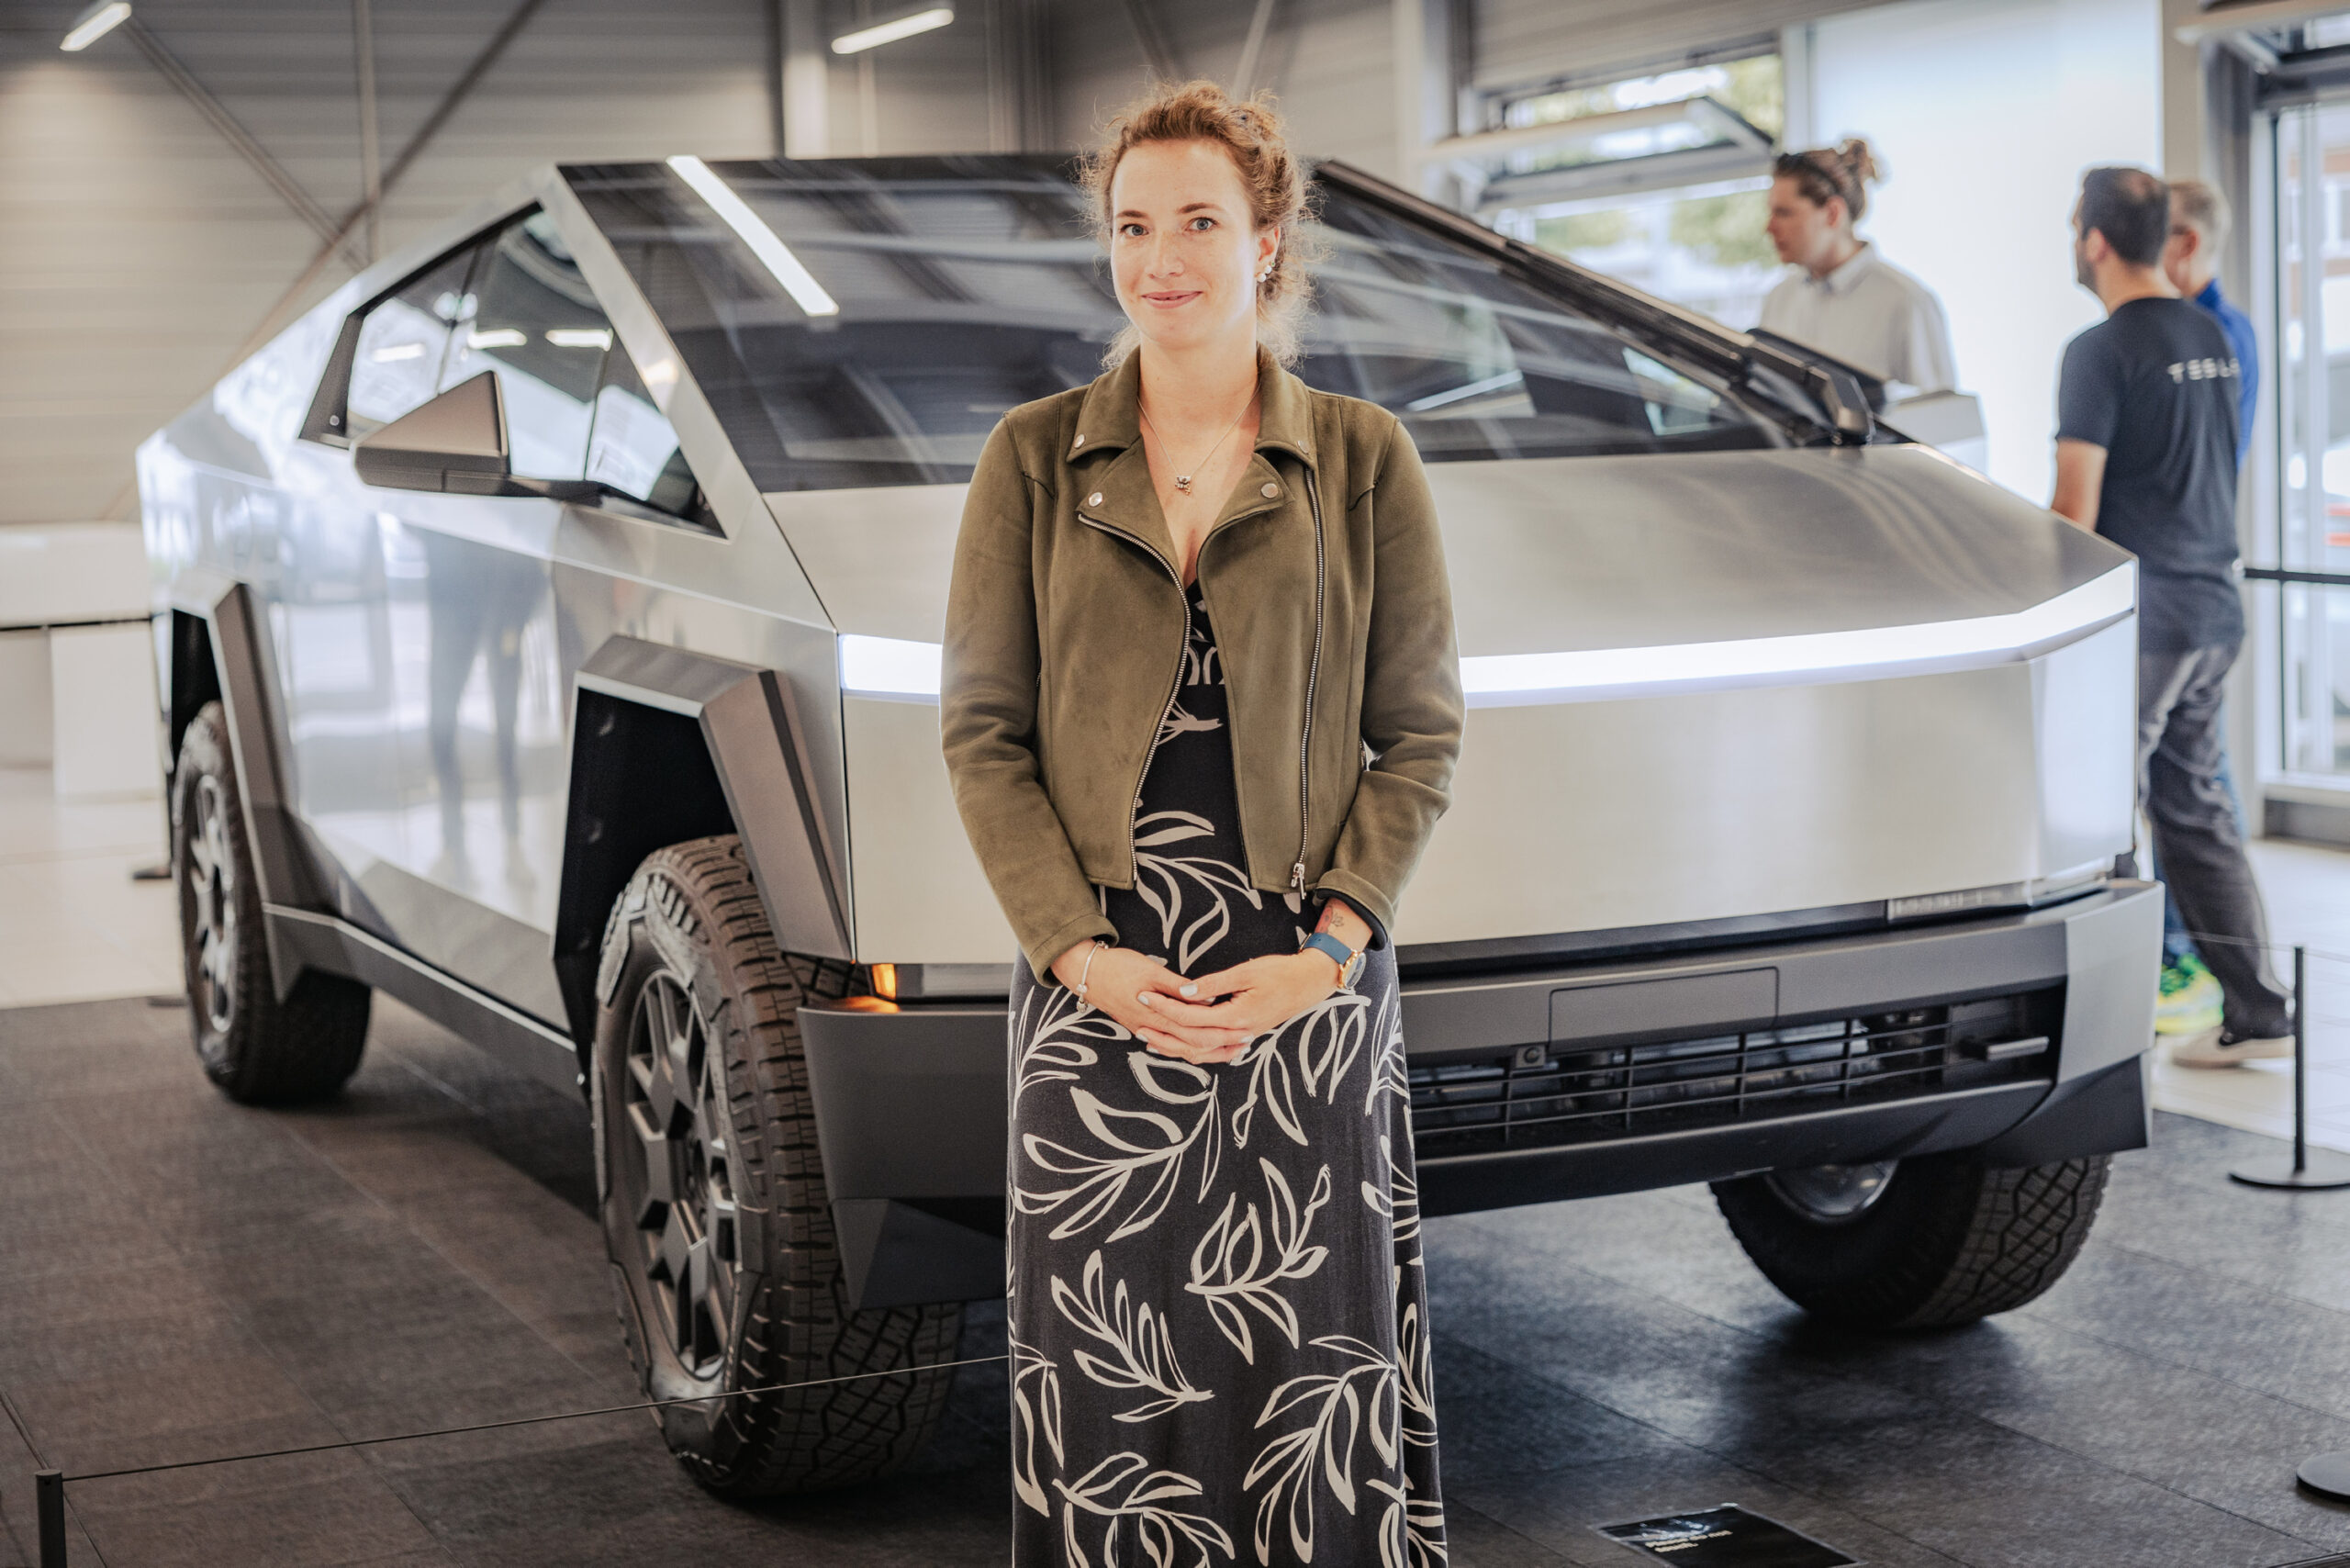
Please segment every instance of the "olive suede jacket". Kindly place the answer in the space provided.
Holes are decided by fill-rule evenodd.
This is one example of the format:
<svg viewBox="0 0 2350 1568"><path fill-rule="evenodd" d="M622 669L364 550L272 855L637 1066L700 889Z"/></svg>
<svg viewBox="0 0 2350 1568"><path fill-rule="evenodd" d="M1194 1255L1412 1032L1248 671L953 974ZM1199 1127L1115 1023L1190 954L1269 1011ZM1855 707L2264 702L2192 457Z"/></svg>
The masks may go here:
<svg viewBox="0 0 2350 1568"><path fill-rule="evenodd" d="M1241 833L1251 886L1268 892L1343 896L1383 934L1448 797L1464 722L1450 599L1431 497L1416 447L1393 414L1374 404L1314 390L1260 353L1259 429L1252 459L1199 552L1197 573L1225 665ZM957 542L945 630L941 739L957 804L975 852L1036 976L1079 941L1114 935L1095 888L1134 886L1133 809L1181 669L1187 612L1179 566L1138 433L1138 354L1091 384L1010 411L989 438L971 482Z"/></svg>

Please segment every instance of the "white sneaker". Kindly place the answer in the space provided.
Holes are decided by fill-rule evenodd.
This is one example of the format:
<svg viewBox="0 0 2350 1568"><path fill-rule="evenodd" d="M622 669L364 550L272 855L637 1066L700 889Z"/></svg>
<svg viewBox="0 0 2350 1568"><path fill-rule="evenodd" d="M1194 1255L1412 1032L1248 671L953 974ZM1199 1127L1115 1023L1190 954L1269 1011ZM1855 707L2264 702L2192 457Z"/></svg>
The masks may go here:
<svg viewBox="0 0 2350 1568"><path fill-rule="evenodd" d="M2177 1066L2203 1069L2225 1069L2254 1059L2290 1058L2294 1053L2291 1036L2232 1040L2221 1028L2213 1027L2182 1041L2172 1051L2171 1061Z"/></svg>

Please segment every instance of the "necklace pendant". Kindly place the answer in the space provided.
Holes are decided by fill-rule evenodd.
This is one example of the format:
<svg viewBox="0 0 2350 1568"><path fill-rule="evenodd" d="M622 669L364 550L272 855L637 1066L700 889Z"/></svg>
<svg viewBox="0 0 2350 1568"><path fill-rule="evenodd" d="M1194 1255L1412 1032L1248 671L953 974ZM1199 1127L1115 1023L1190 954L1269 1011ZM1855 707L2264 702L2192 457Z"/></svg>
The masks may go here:
<svg viewBox="0 0 2350 1568"><path fill-rule="evenodd" d="M1186 493L1190 491L1192 482L1192 476L1180 475L1174 479L1178 490Z"/></svg>

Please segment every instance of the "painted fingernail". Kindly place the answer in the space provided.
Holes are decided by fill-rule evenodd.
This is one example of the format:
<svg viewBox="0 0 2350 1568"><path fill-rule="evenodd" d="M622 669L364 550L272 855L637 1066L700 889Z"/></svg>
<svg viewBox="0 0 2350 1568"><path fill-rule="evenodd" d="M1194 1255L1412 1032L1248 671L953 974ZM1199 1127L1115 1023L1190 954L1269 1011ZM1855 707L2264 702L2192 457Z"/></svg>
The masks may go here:
<svg viewBox="0 0 2350 1568"><path fill-rule="evenodd" d="M1195 996L1199 991L1196 983L1187 982L1180 988L1181 994L1186 997Z"/></svg>
<svg viewBox="0 0 2350 1568"><path fill-rule="evenodd" d="M1147 1007L1155 1007L1155 1001L1151 993L1147 992L1137 993L1137 1000L1140 1004Z"/></svg>

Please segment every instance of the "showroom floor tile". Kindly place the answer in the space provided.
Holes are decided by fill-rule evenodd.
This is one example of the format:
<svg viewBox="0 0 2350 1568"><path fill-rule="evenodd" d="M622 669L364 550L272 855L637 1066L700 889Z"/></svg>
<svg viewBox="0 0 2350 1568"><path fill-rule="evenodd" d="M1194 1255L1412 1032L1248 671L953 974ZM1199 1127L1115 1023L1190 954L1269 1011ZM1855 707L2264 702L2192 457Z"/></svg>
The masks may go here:
<svg viewBox="0 0 2350 1568"><path fill-rule="evenodd" d="M2226 1182L2226 1167L2274 1144L2212 1123L2163 1115L2154 1149L2120 1158L2098 1226L2073 1272L2040 1302L1972 1329L1879 1338L1825 1331L1796 1315L1745 1262L1700 1188L1439 1219L1427 1232L1455 1565L1532 1568L1634 1563L1593 1526L1694 1506L1742 1502L1886 1568L2271 1567L2350 1548L2350 1512L2299 1495L2290 1473L2309 1452L2350 1448L2350 1194L2258 1193ZM0 1014L0 1566L30 1561L32 1450L72 1473L622 1403L633 1395L606 1286L583 1116L576 1101L509 1074L398 1004L380 1001L367 1061L339 1104L277 1114L237 1108L205 1085L187 1050L184 1013L128 998ZM945 1566L1002 1562L1009 1506L1001 1368L966 1372L939 1439L905 1477L850 1493L746 1507L708 1499L668 1460L648 1421L634 1414L75 1485L76 1563L237 1568L256 1563L590 1567L684 1554L698 1562ZM965 1353L1002 1350L1001 1310L974 1307Z"/></svg>

